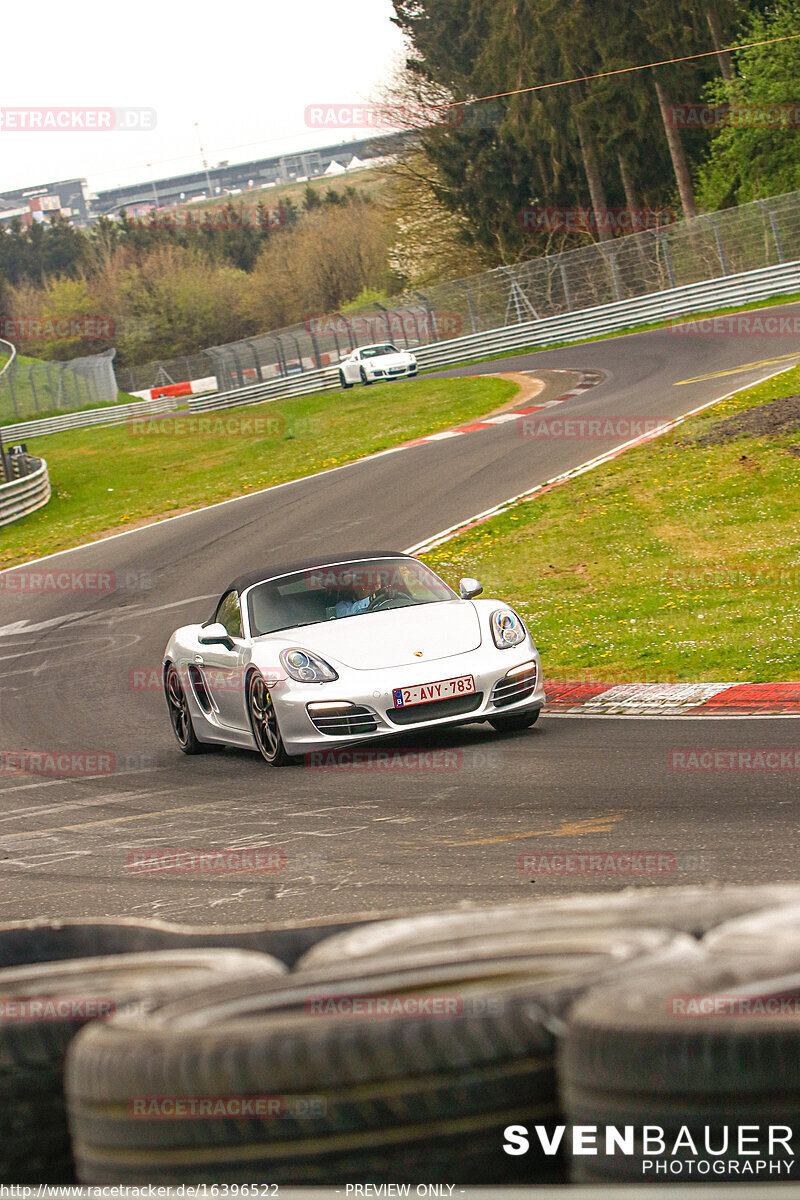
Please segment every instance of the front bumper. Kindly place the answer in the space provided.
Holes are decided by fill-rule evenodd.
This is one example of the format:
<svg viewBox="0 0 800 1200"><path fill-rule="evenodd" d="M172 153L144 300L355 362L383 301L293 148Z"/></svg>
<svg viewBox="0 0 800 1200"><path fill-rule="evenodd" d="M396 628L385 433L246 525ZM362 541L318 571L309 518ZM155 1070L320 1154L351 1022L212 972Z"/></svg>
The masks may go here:
<svg viewBox="0 0 800 1200"><path fill-rule="evenodd" d="M386 370L375 370L369 373L373 380L386 380L413 377L418 374L418 367L415 363L404 367L397 368Z"/></svg>
<svg viewBox="0 0 800 1200"><path fill-rule="evenodd" d="M375 741L409 732L482 721L541 709L545 701L540 658L532 642L528 640L516 648L501 651L485 645L470 653L379 671L363 671L337 667L340 677L333 683L320 685L288 684L272 694L286 751L293 755ZM475 695L395 709L393 694L395 689L437 682L472 674L475 681ZM508 673L528 663L535 664L535 682L524 672L508 678ZM310 704L330 706L326 711L308 709ZM353 706L344 712L343 705Z"/></svg>

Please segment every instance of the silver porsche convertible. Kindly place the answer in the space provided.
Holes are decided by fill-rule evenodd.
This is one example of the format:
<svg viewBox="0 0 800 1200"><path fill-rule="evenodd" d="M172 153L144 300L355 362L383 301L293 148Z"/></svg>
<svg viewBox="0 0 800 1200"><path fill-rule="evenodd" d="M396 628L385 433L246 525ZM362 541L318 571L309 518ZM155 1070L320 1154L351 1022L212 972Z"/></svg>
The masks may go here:
<svg viewBox="0 0 800 1200"><path fill-rule="evenodd" d="M236 578L222 595L210 620L178 629L169 640L163 662L164 687L172 728L183 752L193 755L225 744L256 750L272 765L282 765L292 757L446 725L488 721L499 732L521 731L535 723L545 699L538 652L521 617L499 600L475 599L483 590L477 579L461 579L458 595L420 560L395 552L371 552L268 567Z"/></svg>

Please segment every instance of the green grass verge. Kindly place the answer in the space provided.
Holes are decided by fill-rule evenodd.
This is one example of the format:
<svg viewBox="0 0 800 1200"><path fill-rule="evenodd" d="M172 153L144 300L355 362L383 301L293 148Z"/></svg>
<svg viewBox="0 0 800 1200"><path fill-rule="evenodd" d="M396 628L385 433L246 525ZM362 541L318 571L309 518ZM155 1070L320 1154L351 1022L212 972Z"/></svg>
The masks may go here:
<svg viewBox="0 0 800 1200"><path fill-rule="evenodd" d="M800 393L800 367L726 400L666 435L508 512L424 556L428 563L447 577L476 576L482 580L487 595L501 596L514 604L529 623L542 656L546 678L609 681L776 681L800 679L800 460L786 449L800 442L799 433L768 437L743 436L722 445L703 447L681 444L729 415L772 399Z"/></svg>
<svg viewBox="0 0 800 1200"><path fill-rule="evenodd" d="M147 518L155 518L188 508L199 507L316 472L483 415L513 399L519 390L515 384L500 379L452 380L419 379L336 393L328 392L192 417L180 416L108 428L92 427L36 439L29 449L47 460L54 496L44 509L0 530L0 563L5 566L73 546Z"/></svg>

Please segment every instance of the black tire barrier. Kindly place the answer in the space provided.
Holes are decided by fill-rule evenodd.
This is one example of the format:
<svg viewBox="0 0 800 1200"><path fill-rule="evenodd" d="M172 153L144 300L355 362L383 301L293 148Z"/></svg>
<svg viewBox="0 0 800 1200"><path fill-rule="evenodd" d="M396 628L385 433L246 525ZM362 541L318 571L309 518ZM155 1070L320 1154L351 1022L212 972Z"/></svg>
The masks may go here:
<svg viewBox="0 0 800 1200"><path fill-rule="evenodd" d="M596 1155L574 1154L570 1163L572 1181L585 1183L682 1182L771 1182L799 1178L794 1160L780 1140L780 1126L796 1136L800 1118L800 939L792 945L768 938L764 924L759 955L753 942L744 956L704 951L704 962L682 968L654 966L630 989L615 983L594 989L576 1003L568 1020L559 1055L560 1092L570 1125L600 1127ZM603 1127L621 1129L633 1127L633 1145L609 1154ZM644 1125L663 1129L664 1150L659 1145L660 1132L645 1143ZM769 1165L760 1176L754 1176L753 1156ZM752 1126L750 1142L740 1142L740 1127ZM791 1163L790 1171L772 1175L781 1160ZM769 1130L777 1130L771 1145Z"/></svg>
<svg viewBox="0 0 800 1200"><path fill-rule="evenodd" d="M703 939L703 945L713 954L743 957L754 955L758 961L763 959L765 942L770 944L781 955L792 950L800 952L800 902L749 914L714 927Z"/></svg>
<svg viewBox="0 0 800 1200"><path fill-rule="evenodd" d="M522 935L550 928L573 928L653 927L680 930L696 937L733 918L793 902L800 904L800 885L766 885L758 887L680 887L637 889L603 895L571 896L558 900L541 900L486 909L461 909L448 912L409 916L361 924L317 942L300 960L299 967L308 968L428 946L460 944L466 949L469 942L478 945L514 931Z"/></svg>
<svg viewBox="0 0 800 1200"><path fill-rule="evenodd" d="M89 1022L102 1022L127 1004L149 1005L223 979L249 978L267 987L286 972L284 965L265 955L227 950L185 951L113 955L0 970L0 1184L65 1184L75 1181L63 1089L63 1069L68 1046L75 1034Z"/></svg>
<svg viewBox="0 0 800 1200"><path fill-rule="evenodd" d="M554 1074L555 1033L567 1008L587 987L612 977L635 978L645 961L692 962L701 955L693 939L666 930L565 930L512 936L486 945L481 956L452 946L291 974L267 990L251 982L211 988L193 998L156 1005L144 1018L126 1014L85 1029L71 1046L65 1079L78 1177L85 1184L281 1183L330 1185L355 1179L418 1182L420 1177L468 1183L556 1182L564 1179L563 1160L544 1156L521 1163L502 1152L503 1129L519 1117L550 1125L560 1118ZM278 1109L248 1110L242 1119L217 1119L232 1098L269 1099Z"/></svg>
<svg viewBox="0 0 800 1200"><path fill-rule="evenodd" d="M205 927L184 926L153 920L100 919L91 921L23 921L0 925L0 968L99 956L164 950L218 948L247 950L271 955L290 967L317 941L377 918L373 913L325 924L312 923L281 926Z"/></svg>

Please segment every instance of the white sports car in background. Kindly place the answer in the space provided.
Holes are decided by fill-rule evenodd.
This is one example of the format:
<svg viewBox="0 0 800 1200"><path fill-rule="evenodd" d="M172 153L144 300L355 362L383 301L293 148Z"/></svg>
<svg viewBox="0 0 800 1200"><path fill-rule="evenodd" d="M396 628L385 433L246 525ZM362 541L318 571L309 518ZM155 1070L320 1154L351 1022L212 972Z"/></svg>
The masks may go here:
<svg viewBox="0 0 800 1200"><path fill-rule="evenodd" d="M342 361L339 368L339 378L342 388L347 389L359 381L368 386L379 379L391 379L416 376L418 372L417 360L411 352L398 350L394 345L386 343L357 348Z"/></svg>
<svg viewBox="0 0 800 1200"><path fill-rule="evenodd" d="M170 639L164 655L163 680L172 727L183 752L190 754L224 744L258 750L270 765L283 765L290 756L377 740L405 732L487 720L499 732L520 731L535 723L545 699L539 655L521 617L500 600L474 599L483 590L477 580L461 579L459 596L418 559L392 551L328 558L268 568L240 576L225 590L209 622L179 628Z"/></svg>

